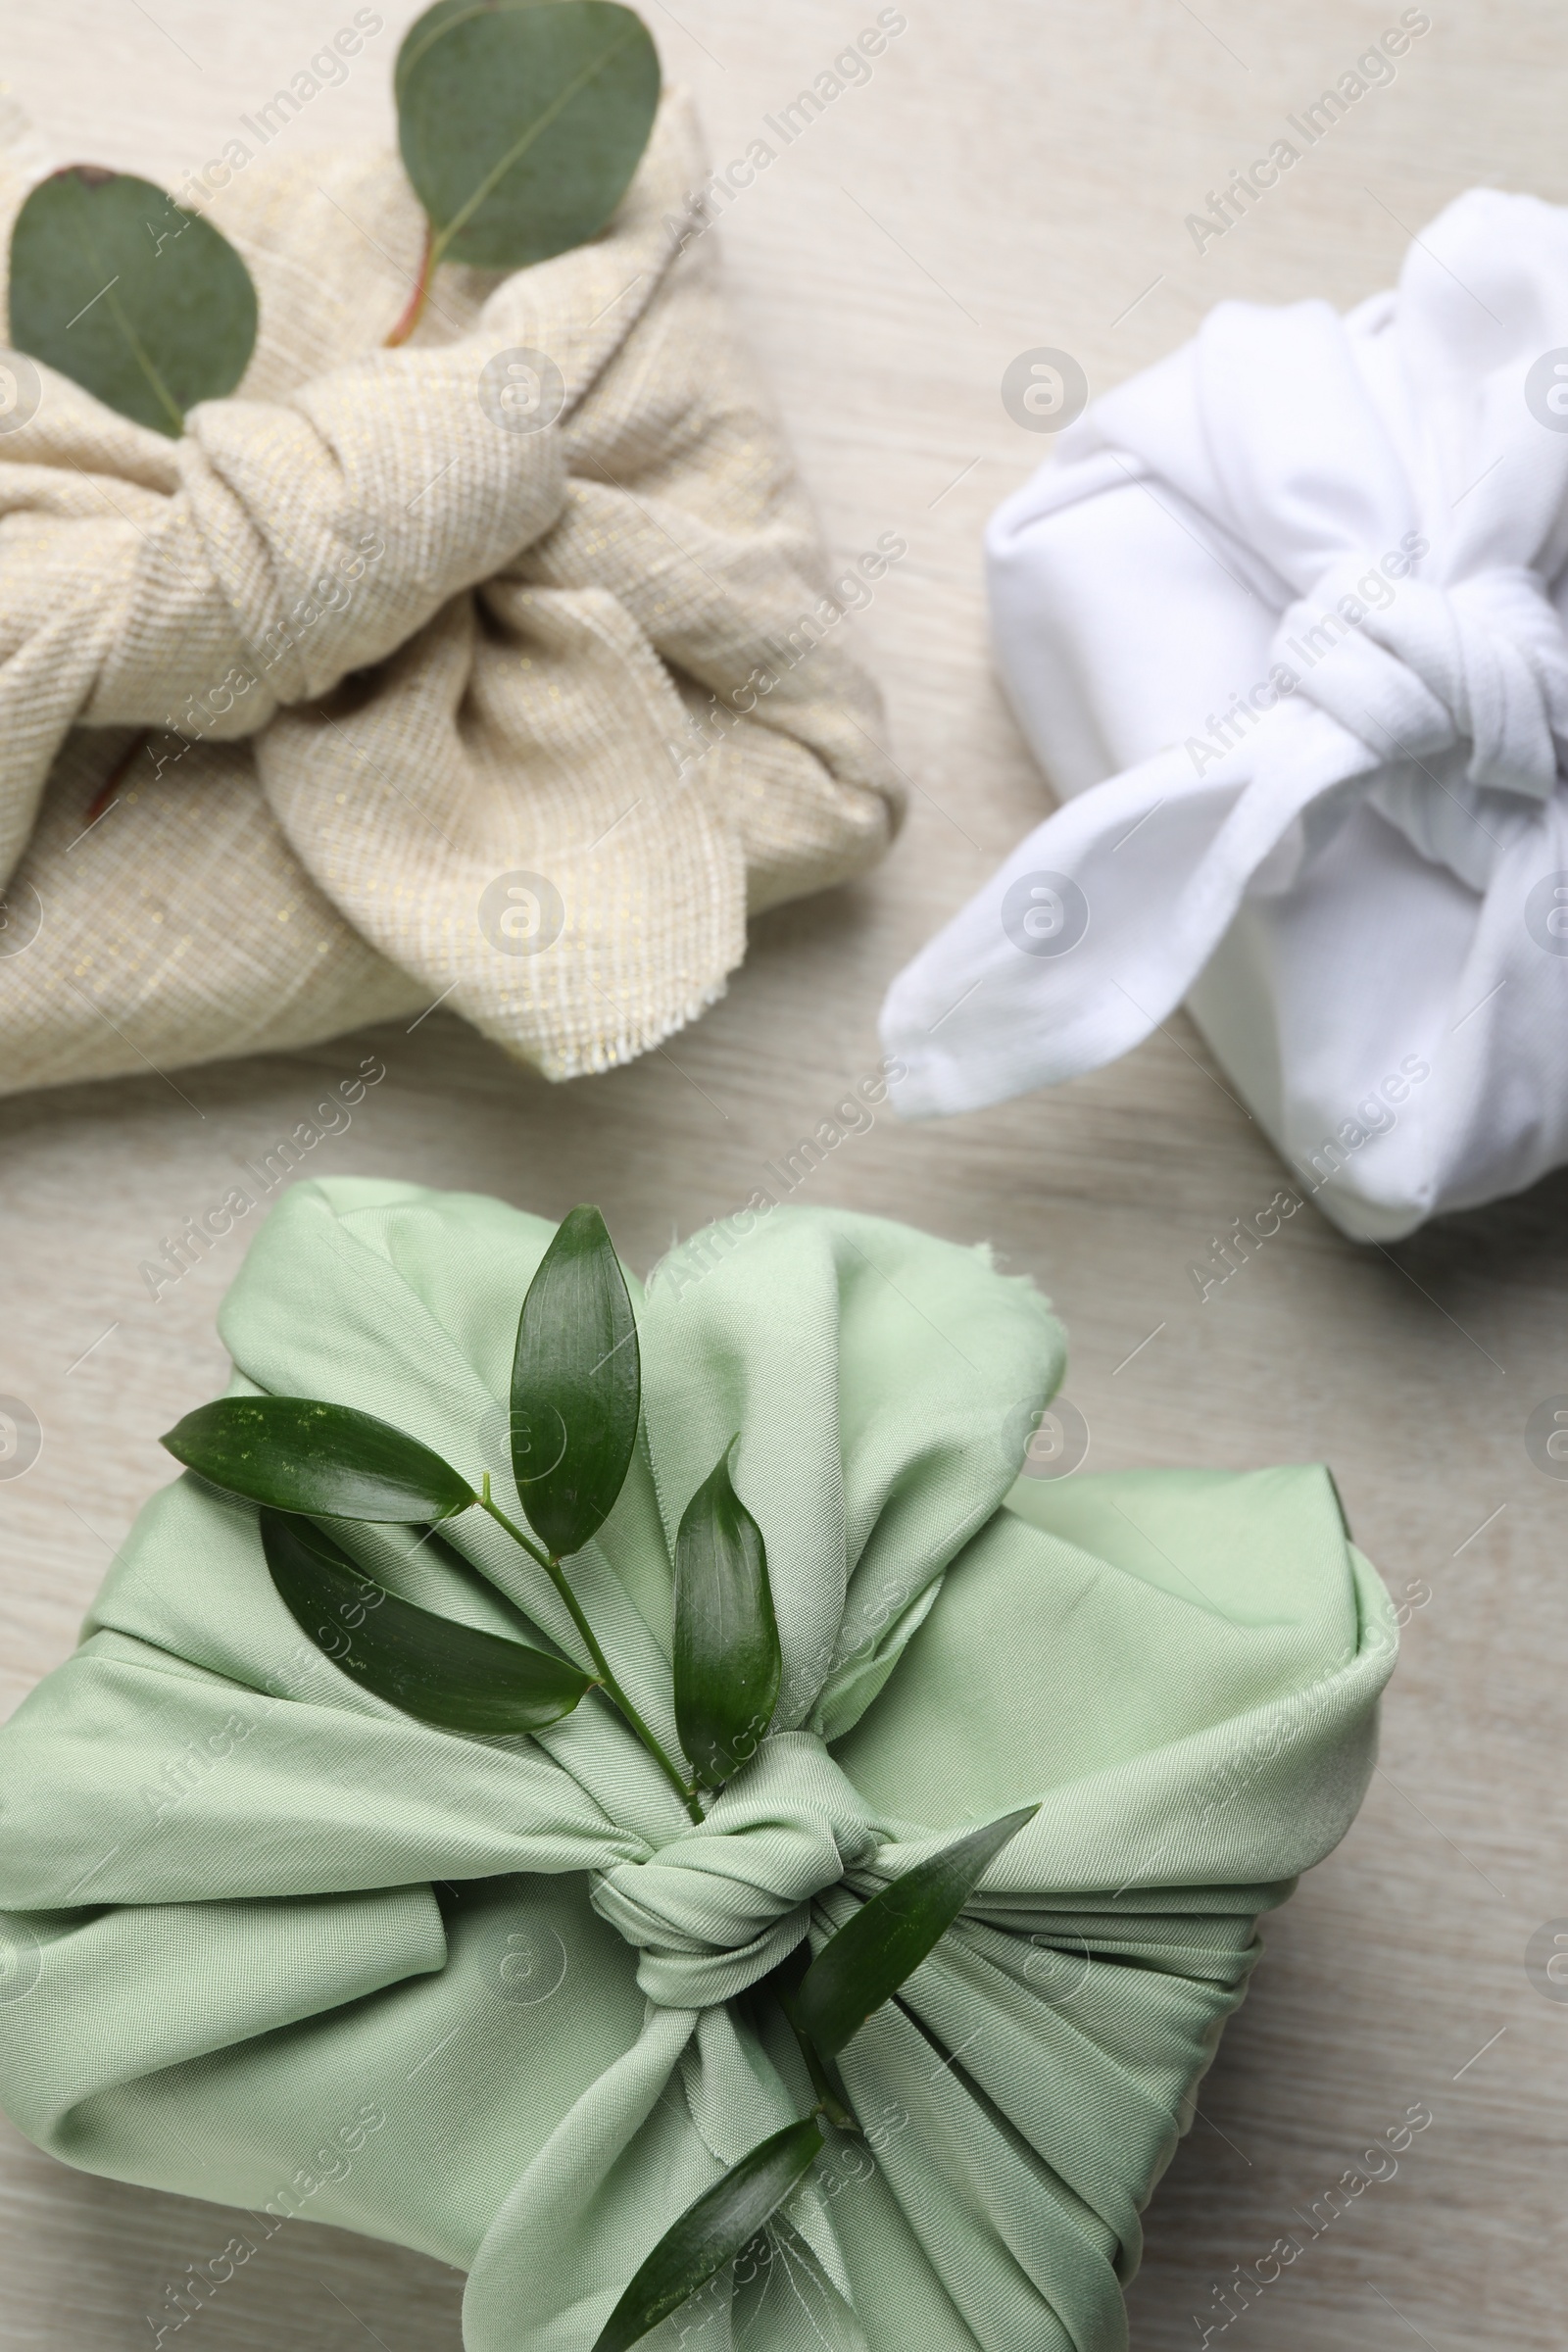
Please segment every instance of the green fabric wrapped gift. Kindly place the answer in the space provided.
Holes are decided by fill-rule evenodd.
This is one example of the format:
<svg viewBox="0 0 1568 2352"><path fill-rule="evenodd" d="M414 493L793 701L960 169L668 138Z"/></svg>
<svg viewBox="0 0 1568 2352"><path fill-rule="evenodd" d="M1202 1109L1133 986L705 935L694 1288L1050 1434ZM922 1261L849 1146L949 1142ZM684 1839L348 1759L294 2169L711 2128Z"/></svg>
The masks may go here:
<svg viewBox="0 0 1568 2352"><path fill-rule="evenodd" d="M1062 1332L1034 1289L972 1251L863 1216L778 1208L638 1292L643 1431L621 1499L572 1578L629 1694L668 1747L673 1531L735 1430L734 1488L764 1533L785 1666L774 1733L698 1826L610 1708L589 1703L534 1738L477 1739L427 1728L372 1695L305 1640L270 1579L254 1510L185 1476L149 1503L103 1589L80 1646L0 1732L0 2100L28 2137L74 2167L247 2208L208 2269L219 2282L294 2214L404 2242L466 2270L469 2352L588 2352L639 2263L695 2197L810 2102L795 2046L741 1996L805 1935L817 1947L861 1902L963 1828L1039 1799L933 1954L842 2051L841 2069L864 2134L835 2134L766 2238L649 2340L711 2352L1107 2352L1127 2340L1120 2287L1139 2260L1140 2220L1258 1951L1254 1921L1345 1834L1371 1771L1377 1697L1395 1658L1393 1612L1321 1470L1118 1473L1015 1482L1027 1435L1062 1373ZM293 1188L258 1237L220 1316L236 1388L350 1403L416 1434L515 1511L505 1406L518 1305L554 1229L491 1200L340 1179ZM392 1527L335 1531L360 1565L404 1597L478 1628L581 1651L552 1586L491 1522L470 1511L431 1538Z"/></svg>

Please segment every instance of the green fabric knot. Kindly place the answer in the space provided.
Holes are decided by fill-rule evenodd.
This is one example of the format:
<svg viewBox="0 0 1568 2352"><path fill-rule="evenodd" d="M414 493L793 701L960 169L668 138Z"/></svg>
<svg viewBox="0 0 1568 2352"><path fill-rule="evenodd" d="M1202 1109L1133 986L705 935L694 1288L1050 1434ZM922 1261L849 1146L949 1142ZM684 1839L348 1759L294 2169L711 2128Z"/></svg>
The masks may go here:
<svg viewBox="0 0 1568 2352"><path fill-rule="evenodd" d="M870 1857L882 1841L863 1801L814 1734L796 1732L767 1740L737 1781L719 1794L703 1826L689 1829L643 1861L625 1862L593 1879L593 1907L640 1952L637 1983L652 2001L667 2009L702 2010L731 2000L774 1967L807 1935L809 1902Z"/></svg>

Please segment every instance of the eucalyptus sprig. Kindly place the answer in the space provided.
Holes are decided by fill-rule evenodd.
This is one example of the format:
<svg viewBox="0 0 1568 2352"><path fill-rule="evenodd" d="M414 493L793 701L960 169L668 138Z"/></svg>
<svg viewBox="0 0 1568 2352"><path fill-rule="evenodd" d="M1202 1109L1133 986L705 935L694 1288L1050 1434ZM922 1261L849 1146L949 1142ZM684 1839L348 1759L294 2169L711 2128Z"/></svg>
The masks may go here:
<svg viewBox="0 0 1568 2352"><path fill-rule="evenodd" d="M263 1551L275 1589L304 1633L361 1686L420 1721L466 1736L531 1736L563 1720L593 1690L618 1714L674 1788L694 1825L705 1822L703 1798L743 1773L772 1726L782 1681L782 1654L762 1531L734 1489L733 1438L683 1512L675 1544L671 1704L685 1769L671 1756L623 1689L587 1615L569 1568L614 1510L635 1452L642 1406L637 1324L624 1278L599 1209L580 1205L563 1221L539 1264L519 1312L511 1382L511 1454L526 1530L496 1501L487 1470L475 1482L417 1438L355 1407L280 1395L222 1399L194 1410L161 1441L176 1458L216 1488L259 1505ZM1039 1808L1029 1805L957 1838L867 1899L810 1959L803 1943L752 1992L787 2020L813 2096L809 2114L764 2139L685 2211L639 2268L602 2332L594 2352L624 2352L735 2258L795 2189L825 2143L825 2128L859 2129L835 2061L868 2018L896 1994L951 1927L992 1860ZM397 1524L431 1532L473 1507L487 1513L546 1574L565 1608L589 1664L455 1622L406 1601L364 1572L319 1523Z"/></svg>
<svg viewBox="0 0 1568 2352"><path fill-rule="evenodd" d="M426 221L421 258L410 298L385 339L401 345L424 315L435 270L444 259L498 270L516 270L587 242L604 228L627 189L649 139L662 86L658 55L643 21L616 0L438 0L406 33L394 70L400 151ZM85 163L56 171L30 190L18 214L10 243L9 344L72 378L123 416L177 438L191 407L233 391L253 353L258 321L257 288L239 252L203 214L139 176Z"/></svg>
<svg viewBox="0 0 1568 2352"><path fill-rule="evenodd" d="M122 415L172 437L180 436L189 408L233 391L249 363L257 333L258 304L254 281L240 255L212 223L146 179L91 165L74 165L54 172L30 190L16 218L10 247L9 334L11 345L69 376Z"/></svg>
<svg viewBox="0 0 1568 2352"><path fill-rule="evenodd" d="M387 339L394 346L411 334L426 307L434 270L446 259L487 270L514 270L581 245L599 233L619 204L646 147L659 102L662 74L653 39L635 11L611 0L438 0L408 31L398 53L394 76L401 156L427 221L422 259L407 309Z"/></svg>

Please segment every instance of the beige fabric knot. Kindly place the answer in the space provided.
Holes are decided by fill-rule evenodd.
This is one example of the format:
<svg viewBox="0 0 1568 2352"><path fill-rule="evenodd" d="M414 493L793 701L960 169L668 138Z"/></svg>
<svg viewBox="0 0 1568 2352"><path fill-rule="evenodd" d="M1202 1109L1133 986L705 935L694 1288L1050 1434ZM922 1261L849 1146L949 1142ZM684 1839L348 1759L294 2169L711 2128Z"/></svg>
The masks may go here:
<svg viewBox="0 0 1568 2352"><path fill-rule="evenodd" d="M382 350L420 246L421 217L395 157L350 155L254 161L211 208L258 280L262 331L240 394L197 409L177 443L121 419L68 380L39 368L37 409L0 436L0 1090L309 1042L439 999L553 1078L607 1066L648 1049L713 1001L743 954L746 911L847 877L882 852L901 813L874 692L844 647L848 629L789 459L727 331L711 237L676 234L706 169L689 101L670 93L635 184L604 238L513 277L445 270L416 349ZM0 152L0 245L29 177ZM93 794L131 750L115 806L84 833Z"/></svg>

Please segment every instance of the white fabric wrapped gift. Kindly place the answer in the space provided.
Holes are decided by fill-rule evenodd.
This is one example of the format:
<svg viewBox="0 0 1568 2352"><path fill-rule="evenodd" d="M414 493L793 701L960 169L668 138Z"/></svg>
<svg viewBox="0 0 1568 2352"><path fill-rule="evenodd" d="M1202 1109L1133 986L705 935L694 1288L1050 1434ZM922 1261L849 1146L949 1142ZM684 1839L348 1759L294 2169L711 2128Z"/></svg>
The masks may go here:
<svg viewBox="0 0 1568 2352"><path fill-rule="evenodd" d="M1356 1238L1390 1241L1434 1215L1514 1192L1568 1158L1568 210L1481 189L1454 202L1409 248L1398 286L1342 317L1318 300L1277 309L1223 302L1185 348L1102 399L1061 435L1058 456L993 517L987 560L998 656L1020 721L1065 803L897 979L883 1013L885 1042L910 1068L895 1099L907 1115L970 1109L1102 1065L1141 1042L1184 998L1221 1063L1322 1210Z"/></svg>

